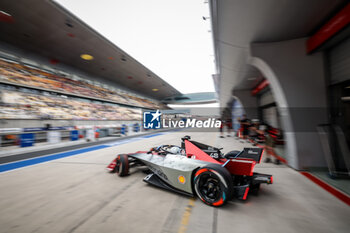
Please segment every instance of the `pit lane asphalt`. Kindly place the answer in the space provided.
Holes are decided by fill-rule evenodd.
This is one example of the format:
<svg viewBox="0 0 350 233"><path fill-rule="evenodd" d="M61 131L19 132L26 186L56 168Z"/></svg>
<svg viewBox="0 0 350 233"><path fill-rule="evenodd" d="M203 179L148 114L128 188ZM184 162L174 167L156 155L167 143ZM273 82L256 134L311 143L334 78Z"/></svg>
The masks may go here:
<svg viewBox="0 0 350 233"><path fill-rule="evenodd" d="M247 201L231 201L225 207L215 208L205 205L198 198L194 199L153 187L141 181L146 174L134 168L129 176L121 178L114 174L107 173L105 168L116 154L148 149L159 144L179 144L184 132L175 132L106 148L27 167L0 174L0 232L51 232L85 232L98 233L111 232L213 232L217 233L232 232L264 232L268 233L315 232L348 232L350 226L349 222L350 208L291 168L281 165L261 163L255 171L274 175L274 185L264 185L258 195L248 195ZM217 133L197 133L189 133L194 140L224 148L224 153L234 149L240 149L252 145L230 138L219 139Z"/></svg>

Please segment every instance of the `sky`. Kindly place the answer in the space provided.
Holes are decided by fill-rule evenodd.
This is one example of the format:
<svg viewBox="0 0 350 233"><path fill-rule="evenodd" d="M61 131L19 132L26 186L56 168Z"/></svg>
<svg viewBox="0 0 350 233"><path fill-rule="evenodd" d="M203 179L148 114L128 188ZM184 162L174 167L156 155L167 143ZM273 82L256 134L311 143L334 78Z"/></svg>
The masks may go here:
<svg viewBox="0 0 350 233"><path fill-rule="evenodd" d="M214 92L214 87L211 75L215 73L214 64L213 46L210 19L205 20L201 17L209 17L209 7L205 0L55 0L116 45L148 68L182 93L205 92Z"/></svg>

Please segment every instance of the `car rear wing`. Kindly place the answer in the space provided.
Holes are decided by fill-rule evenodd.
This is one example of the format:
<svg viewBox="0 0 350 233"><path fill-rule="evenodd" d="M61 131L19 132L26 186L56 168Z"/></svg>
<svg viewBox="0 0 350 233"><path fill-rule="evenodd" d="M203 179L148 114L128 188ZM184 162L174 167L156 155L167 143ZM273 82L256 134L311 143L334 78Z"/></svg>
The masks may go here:
<svg viewBox="0 0 350 233"><path fill-rule="evenodd" d="M253 176L253 173L256 162L251 159L229 159L221 166L227 169L231 174L238 175Z"/></svg>
<svg viewBox="0 0 350 233"><path fill-rule="evenodd" d="M248 159L253 160L258 163L260 163L264 149L260 148L244 148L241 152L237 154L236 159Z"/></svg>
<svg viewBox="0 0 350 233"><path fill-rule="evenodd" d="M181 147L186 150L186 154L189 155L194 154L196 153L192 153L194 149L196 151L200 150L211 157L215 158L219 158L223 155L222 154L220 150L223 148L218 148L214 147L201 143L191 140L190 136L186 136L182 138L182 140ZM260 148L244 148L243 150L232 157L230 158L239 159L245 159L252 160L258 163L260 163L264 149ZM203 156L201 157L205 157L207 156ZM201 158L205 160L207 159Z"/></svg>

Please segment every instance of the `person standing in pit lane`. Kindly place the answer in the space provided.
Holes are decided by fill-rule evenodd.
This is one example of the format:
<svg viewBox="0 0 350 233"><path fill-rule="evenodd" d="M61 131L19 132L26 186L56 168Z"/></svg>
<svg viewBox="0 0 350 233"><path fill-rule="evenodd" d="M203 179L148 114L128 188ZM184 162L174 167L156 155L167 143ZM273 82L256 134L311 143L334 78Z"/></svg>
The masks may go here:
<svg viewBox="0 0 350 233"><path fill-rule="evenodd" d="M247 118L246 114L243 114L242 119L240 120L242 131L243 139L246 139L248 135L250 124L250 120L248 119Z"/></svg>
<svg viewBox="0 0 350 233"><path fill-rule="evenodd" d="M224 122L221 118L217 119L221 122L219 132L220 130L220 138L224 138L223 132Z"/></svg>
<svg viewBox="0 0 350 233"><path fill-rule="evenodd" d="M227 130L228 132L227 137L231 137L232 129L232 119L230 118L226 120L226 124Z"/></svg>

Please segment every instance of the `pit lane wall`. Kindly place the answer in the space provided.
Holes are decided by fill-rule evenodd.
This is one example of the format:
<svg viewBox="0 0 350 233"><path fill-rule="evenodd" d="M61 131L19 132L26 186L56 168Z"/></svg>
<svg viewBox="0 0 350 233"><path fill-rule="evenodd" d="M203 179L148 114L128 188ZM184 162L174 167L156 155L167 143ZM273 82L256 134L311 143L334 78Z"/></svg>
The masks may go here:
<svg viewBox="0 0 350 233"><path fill-rule="evenodd" d="M88 141L94 141L106 137L121 137L135 135L144 132L140 121L86 121L48 120L44 121L34 120L1 120L0 135L0 147L14 146L23 147L29 147L42 142L47 142L52 144L64 141L75 141L81 139Z"/></svg>

